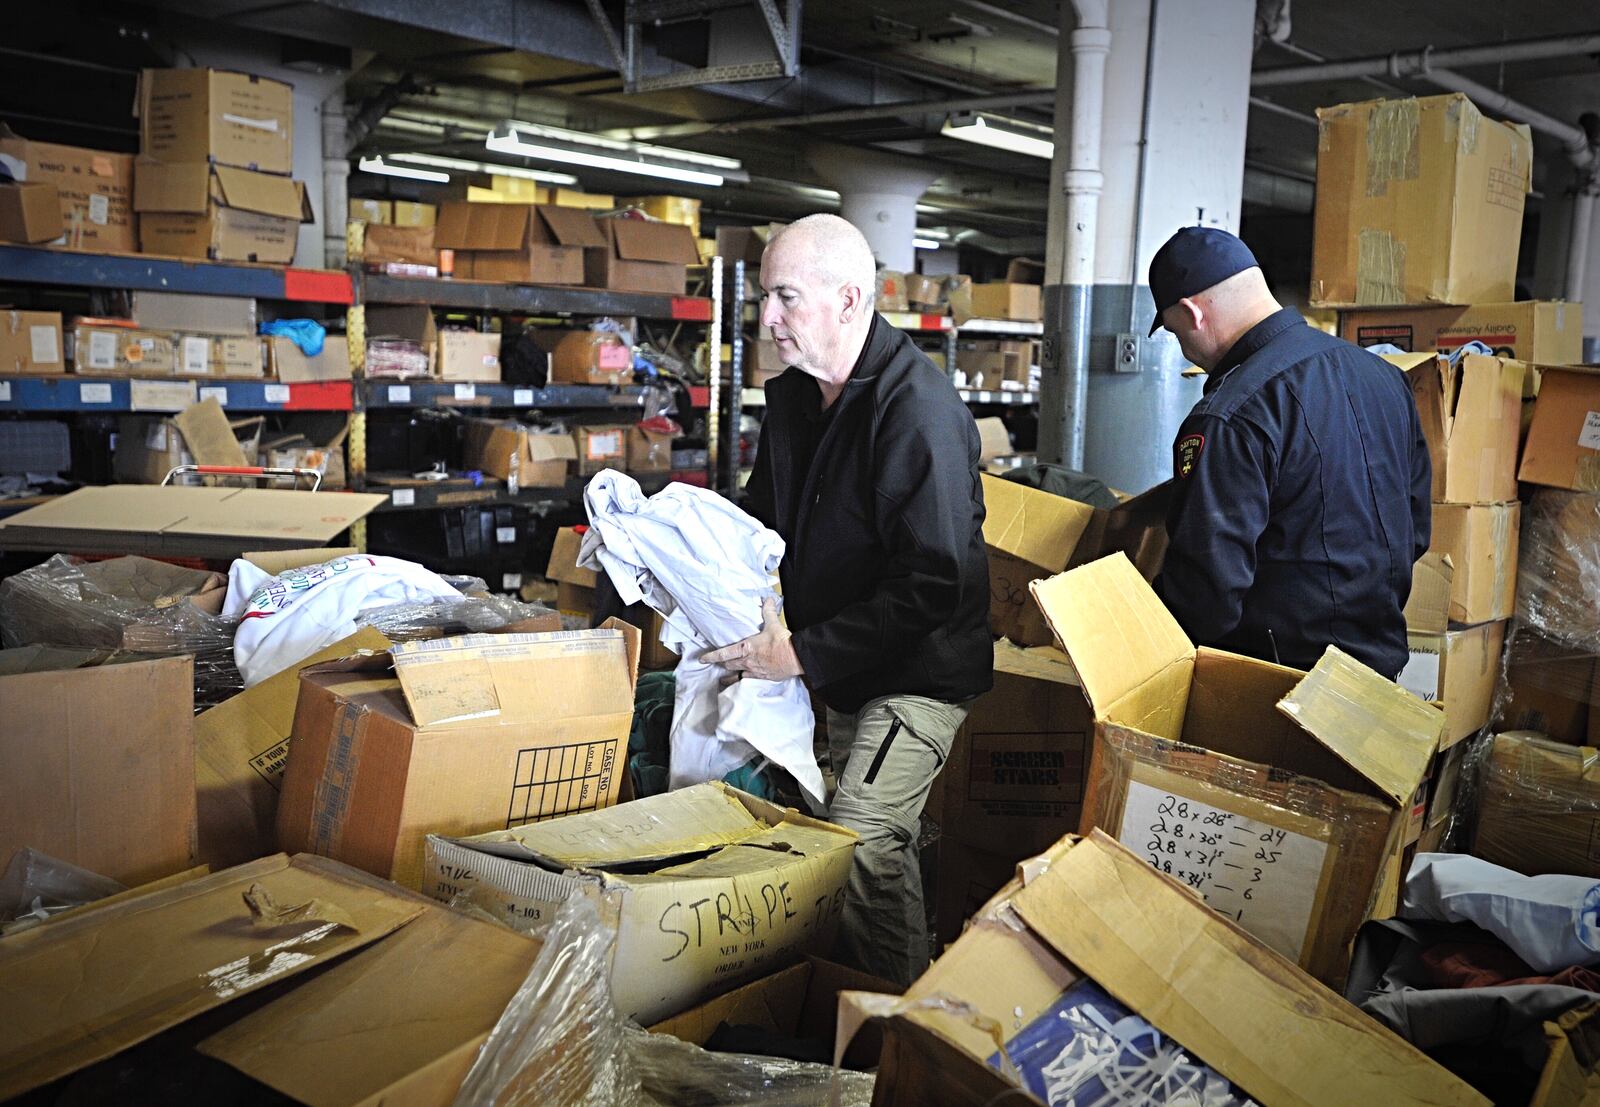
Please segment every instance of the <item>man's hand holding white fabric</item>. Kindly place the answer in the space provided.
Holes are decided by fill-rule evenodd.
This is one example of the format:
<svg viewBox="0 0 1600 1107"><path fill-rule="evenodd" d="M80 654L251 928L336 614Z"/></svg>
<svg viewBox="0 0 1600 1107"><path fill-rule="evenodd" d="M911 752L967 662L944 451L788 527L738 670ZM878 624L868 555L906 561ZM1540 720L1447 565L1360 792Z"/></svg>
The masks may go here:
<svg viewBox="0 0 1600 1107"><path fill-rule="evenodd" d="M718 664L747 676L764 680L777 681L803 676L803 669L793 646L790 633L781 620L775 598L768 597L762 604L762 630L756 634L726 647L704 653L701 658L702 662Z"/></svg>

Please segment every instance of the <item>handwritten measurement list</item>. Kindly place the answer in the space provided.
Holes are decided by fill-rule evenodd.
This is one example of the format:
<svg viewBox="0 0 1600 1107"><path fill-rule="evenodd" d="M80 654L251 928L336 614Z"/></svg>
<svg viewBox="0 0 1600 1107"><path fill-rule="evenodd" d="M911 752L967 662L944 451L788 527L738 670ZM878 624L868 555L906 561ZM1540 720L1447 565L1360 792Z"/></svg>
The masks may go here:
<svg viewBox="0 0 1600 1107"><path fill-rule="evenodd" d="M1264 944L1297 961L1303 948L1327 850L1327 843L1136 781L1130 783L1119 839L1162 873L1172 876L1202 896L1208 906L1233 919Z"/></svg>

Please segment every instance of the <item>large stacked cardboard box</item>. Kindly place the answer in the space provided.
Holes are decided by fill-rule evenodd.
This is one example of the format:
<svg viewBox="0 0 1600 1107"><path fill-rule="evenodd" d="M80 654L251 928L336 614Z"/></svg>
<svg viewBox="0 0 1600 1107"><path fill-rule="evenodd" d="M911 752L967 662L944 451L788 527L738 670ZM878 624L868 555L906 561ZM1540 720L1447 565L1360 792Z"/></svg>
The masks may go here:
<svg viewBox="0 0 1600 1107"><path fill-rule="evenodd" d="M294 257L300 224L314 218L305 184L293 179L293 91L291 85L255 75L225 70L196 68L143 71L138 99L141 145L135 176L135 209L139 212L140 252L216 260L289 264Z"/></svg>

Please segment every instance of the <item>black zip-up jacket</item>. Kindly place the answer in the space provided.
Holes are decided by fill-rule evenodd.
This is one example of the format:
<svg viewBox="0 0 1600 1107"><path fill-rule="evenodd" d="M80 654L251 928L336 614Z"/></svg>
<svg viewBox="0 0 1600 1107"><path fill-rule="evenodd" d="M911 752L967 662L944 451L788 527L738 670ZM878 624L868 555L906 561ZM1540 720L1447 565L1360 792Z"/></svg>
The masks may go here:
<svg viewBox="0 0 1600 1107"><path fill-rule="evenodd" d="M1181 425L1174 447L1174 491L1167 521L1170 544L1156 590L1193 641L1307 670L1334 644L1392 680L1408 662L1408 644L1402 610L1411 589L1413 563L1428 549L1431 527L1431 463L1415 405L1403 372L1369 352L1310 327L1294 309L1281 309L1245 333L1210 374L1204 396Z"/></svg>
<svg viewBox="0 0 1600 1107"><path fill-rule="evenodd" d="M781 535L787 544L781 570L786 617L808 684L830 708L852 714L874 697L911 693L949 702L963 702L991 688L992 667L987 560L981 531L984 514L979 469L979 441L973 418L945 376L900 332L875 314L865 346L839 399L823 414L817 380L792 367L766 384L767 412L748 489L750 512ZM813 440L816 460L805 465Z"/></svg>

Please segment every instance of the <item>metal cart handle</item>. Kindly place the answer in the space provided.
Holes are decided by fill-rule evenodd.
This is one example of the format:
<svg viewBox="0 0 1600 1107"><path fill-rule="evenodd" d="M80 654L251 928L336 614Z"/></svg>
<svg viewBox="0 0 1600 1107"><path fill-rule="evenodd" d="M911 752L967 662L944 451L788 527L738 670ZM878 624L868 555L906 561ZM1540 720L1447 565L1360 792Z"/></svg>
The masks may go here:
<svg viewBox="0 0 1600 1107"><path fill-rule="evenodd" d="M312 493L319 490L323 474L320 470L311 468L264 467L260 466L224 466L187 464L173 467L169 470L161 483L165 485L171 484L176 476L187 474L254 477L258 479L288 476L298 480L303 477L310 479Z"/></svg>

